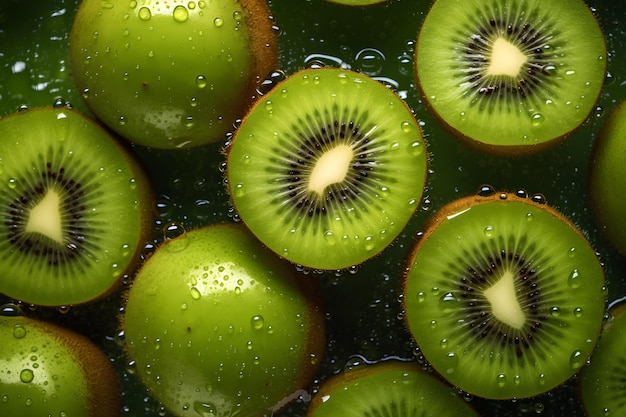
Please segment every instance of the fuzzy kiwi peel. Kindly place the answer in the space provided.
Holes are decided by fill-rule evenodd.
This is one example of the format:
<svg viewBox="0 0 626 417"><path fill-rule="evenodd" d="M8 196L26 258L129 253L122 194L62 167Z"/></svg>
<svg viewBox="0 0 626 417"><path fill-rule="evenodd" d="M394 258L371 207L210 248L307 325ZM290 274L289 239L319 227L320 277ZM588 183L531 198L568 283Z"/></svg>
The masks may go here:
<svg viewBox="0 0 626 417"><path fill-rule="evenodd" d="M427 224L409 259L404 290L405 313L408 326L424 356L440 374L457 387L477 396L494 399L526 398L550 390L567 380L583 366L592 352L601 329L605 312L606 292L603 269L596 254L580 231L556 210L524 196L508 193L495 193L461 198L445 206L433 216Z"/></svg>
<svg viewBox="0 0 626 417"><path fill-rule="evenodd" d="M417 364L397 361L386 361L371 365L361 365L336 375L325 381L313 398L307 412L307 417L383 416L396 417L404 416L473 417L479 415L458 394L456 390L440 380L435 374L425 372Z"/></svg>
<svg viewBox="0 0 626 417"><path fill-rule="evenodd" d="M192 147L223 140L235 120L241 117L255 97L257 83L277 66L277 44L269 9L265 0L218 0L193 2L138 0L84 0L78 9L70 37L70 63L77 88L91 111L105 124L125 138L140 145L158 148Z"/></svg>
<svg viewBox="0 0 626 417"><path fill-rule="evenodd" d="M589 365L582 369L579 381L579 385L582 402L588 416L593 417L620 416L626 414L626 355L624 349L626 342L626 304L623 300L610 308L610 318L605 325L600 339L594 352Z"/></svg>
<svg viewBox="0 0 626 417"><path fill-rule="evenodd" d="M20 112L0 120L0 271L0 292L10 297L32 304L52 306L78 304L104 296L116 288L125 272L134 266L151 230L152 197L149 182L137 161L95 122L68 108L37 108Z"/></svg>
<svg viewBox="0 0 626 417"><path fill-rule="evenodd" d="M621 254L626 254L626 218L624 214L626 207L624 196L626 192L626 102L622 102L610 115L601 128L599 133L594 142L590 161L589 174L590 196L594 215L598 225L608 239Z"/></svg>
<svg viewBox="0 0 626 417"><path fill-rule="evenodd" d="M232 142L227 148L227 180L232 202L243 222L266 245L283 258L312 269L335 270L357 265L378 254L393 241L405 226L420 203L426 175L427 153L421 130L411 111L399 97L380 83L362 74L346 70L327 67L303 70L286 78L258 101L239 126Z"/></svg>
<svg viewBox="0 0 626 417"><path fill-rule="evenodd" d="M87 338L77 333L50 323L33 319L20 315L9 316L0 314L0 355L2 362L0 369L0 415L14 417L55 416L112 417L119 415L121 407L121 388L120 383L108 357Z"/></svg>
<svg viewBox="0 0 626 417"><path fill-rule="evenodd" d="M176 239L165 241L140 269L126 297L127 302L121 324L125 337L128 357L135 362L138 374L153 396L176 416L202 415L255 417L270 409L276 411L288 402L296 391L308 387L320 363L325 343L324 320L314 283L296 275L293 267L268 250L241 224L217 224L189 231Z"/></svg>
<svg viewBox="0 0 626 417"><path fill-rule="evenodd" d="M415 71L419 87L432 113L458 138L481 151L506 156L524 155L539 152L558 143L584 122L593 108L603 85L606 67L606 47L602 31L588 6L581 0L569 0L550 2L539 0L470 0L461 2L454 0L436 0L429 11L418 36L415 59Z"/></svg>

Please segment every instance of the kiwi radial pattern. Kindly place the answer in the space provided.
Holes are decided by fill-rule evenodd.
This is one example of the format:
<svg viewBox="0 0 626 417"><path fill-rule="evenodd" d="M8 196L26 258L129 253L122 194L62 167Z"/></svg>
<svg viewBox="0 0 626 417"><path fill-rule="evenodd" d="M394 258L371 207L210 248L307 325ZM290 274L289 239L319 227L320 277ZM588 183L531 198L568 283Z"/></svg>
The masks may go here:
<svg viewBox="0 0 626 417"><path fill-rule="evenodd" d="M411 255L406 275L404 298L407 324L424 356L442 376L462 390L481 397L496 399L526 398L550 390L567 380L585 364L593 350L602 326L606 302L606 289L602 265L584 237L568 220L548 206L517 195L502 193L491 196L470 196L451 202L432 217Z"/></svg>
<svg viewBox="0 0 626 417"><path fill-rule="evenodd" d="M108 293L134 263L143 247L151 217L151 194L147 178L137 163L112 137L91 120L68 108L38 108L17 113L0 120L0 292L12 298L39 305L70 305L88 301Z"/></svg>
<svg viewBox="0 0 626 417"><path fill-rule="evenodd" d="M232 201L242 220L261 241L279 255L296 264L319 270L343 269L361 263L377 254L390 244L406 225L421 200L426 175L427 153L421 130L411 111L397 95L379 82L359 73L332 68L303 70L288 77L260 99L239 126L228 149L227 178Z"/></svg>
<svg viewBox="0 0 626 417"><path fill-rule="evenodd" d="M588 6L581 0L542 1L536 0L436 0L431 8L420 30L416 46L415 69L419 87L431 111L456 136L479 150L502 155L522 155L540 151L562 139L583 123L595 105L605 79L606 47L602 31Z"/></svg>

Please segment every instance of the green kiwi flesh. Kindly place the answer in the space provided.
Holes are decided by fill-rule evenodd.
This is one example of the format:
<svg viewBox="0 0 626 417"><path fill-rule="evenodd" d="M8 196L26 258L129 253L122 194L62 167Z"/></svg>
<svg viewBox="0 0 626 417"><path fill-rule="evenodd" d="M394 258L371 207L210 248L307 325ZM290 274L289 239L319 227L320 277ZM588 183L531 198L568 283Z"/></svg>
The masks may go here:
<svg viewBox="0 0 626 417"><path fill-rule="evenodd" d="M581 370L580 383L582 402L589 417L623 416L626 412L626 352L624 348L626 344L626 305L623 300L611 308L611 317L605 325L600 339L592 357L590 364Z"/></svg>
<svg viewBox="0 0 626 417"><path fill-rule="evenodd" d="M605 77L606 49L603 33L587 5L581 0L548 1L536 0L436 0L425 19L417 41L415 70L422 93L431 109L451 131L467 143L487 152L506 155L526 154L543 150L581 125L588 116L598 97Z"/></svg>
<svg viewBox="0 0 626 417"><path fill-rule="evenodd" d="M343 372L326 381L313 398L306 417L360 417L365 416L410 417L430 416L445 417L479 416L459 395L457 391L437 378L434 374L427 373L414 363L407 363L396 361L388 361L370 365L363 365Z"/></svg>
<svg viewBox="0 0 626 417"><path fill-rule="evenodd" d="M330 1L330 2L349 6L364 6L382 3L389 0L327 0Z"/></svg>
<svg viewBox="0 0 626 417"><path fill-rule="evenodd" d="M606 289L602 265L584 237L569 221L553 209L528 198L506 193L497 193L491 196L470 196L451 202L434 215L427 225L410 258L405 281L404 299L407 324L423 355L442 376L462 390L481 397L496 399L526 398L550 390L568 379L583 366L592 352L601 329L605 310Z"/></svg>
<svg viewBox="0 0 626 417"><path fill-rule="evenodd" d="M262 242L279 255L296 264L323 270L342 269L361 263L377 254L390 244L405 226L420 202L426 177L427 153L421 130L411 111L401 99L381 83L356 72L331 68L304 70L287 78L259 100L240 125L228 149L227 176L230 195L241 219Z"/></svg>
<svg viewBox="0 0 626 417"><path fill-rule="evenodd" d="M626 254L626 218L624 214L626 207L624 196L626 192L626 102L622 102L611 114L602 127L594 142L589 171L590 193L593 211L598 225L604 234L621 254Z"/></svg>
<svg viewBox="0 0 626 417"><path fill-rule="evenodd" d="M136 259L143 246L150 215L151 205L147 179L130 155L96 124L78 113L67 108L38 108L17 113L0 120L0 292L12 298L39 305L66 305L82 303L104 295L113 289Z"/></svg>

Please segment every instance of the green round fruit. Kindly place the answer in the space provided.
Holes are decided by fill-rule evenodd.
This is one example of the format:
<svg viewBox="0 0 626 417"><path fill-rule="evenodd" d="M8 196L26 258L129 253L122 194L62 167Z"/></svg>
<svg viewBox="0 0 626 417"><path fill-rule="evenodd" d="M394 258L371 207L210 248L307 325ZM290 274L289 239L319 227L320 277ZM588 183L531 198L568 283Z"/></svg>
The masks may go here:
<svg viewBox="0 0 626 417"><path fill-rule="evenodd" d="M89 340L81 335L48 323L38 321L22 316L0 316L0 415L14 417L52 416L111 417L119 415L121 404L121 391L118 379L108 358Z"/></svg>
<svg viewBox="0 0 626 417"><path fill-rule="evenodd" d="M389 0L326 0L328 1L339 4L350 6L363 6L377 4L382 3Z"/></svg>
<svg viewBox="0 0 626 417"><path fill-rule="evenodd" d="M292 394L308 385L319 363L325 340L322 314L313 299L315 288L307 288L302 277L295 277L292 268L262 246L243 226L236 224L221 224L190 231L178 238L167 241L151 256L140 270L130 290L122 324L126 338L128 355L136 364L137 372L154 397L177 416L204 415L250 417L279 408Z"/></svg>
<svg viewBox="0 0 626 417"><path fill-rule="evenodd" d="M415 70L419 88L432 112L455 136L479 150L507 156L535 153L555 144L582 124L593 109L602 88L605 77L607 54L603 33L595 18L583 0L544 1L540 0L437 0L433 4L421 28L416 45Z"/></svg>
<svg viewBox="0 0 626 417"><path fill-rule="evenodd" d="M257 83L277 66L277 46L268 7L264 0L204 0L184 2L173 0L84 0L77 13L70 37L70 58L72 72L79 90L93 113L114 131L135 143L156 148L176 148L194 146L222 140L236 119L241 117L253 99Z"/></svg>
<svg viewBox="0 0 626 417"><path fill-rule="evenodd" d="M152 199L148 180L136 160L96 123L67 108L40 108L20 112L0 120L0 248L0 292L10 297L38 305L66 305L86 302L110 293L129 269L134 266L151 230Z"/></svg>
<svg viewBox="0 0 626 417"><path fill-rule="evenodd" d="M442 382L433 374L426 373L417 364L389 361L371 365L363 365L336 375L324 383L313 398L308 410L307 417L352 417L370 416L409 417L426 416L449 417L478 417L477 413L458 395L458 391Z"/></svg>
<svg viewBox="0 0 626 417"><path fill-rule="evenodd" d="M583 405L589 417L621 416L626 414L626 352L624 348L626 344L626 305L623 301L611 309L612 316L605 326L603 332L589 364L581 372L579 380Z"/></svg>
<svg viewBox="0 0 626 417"><path fill-rule="evenodd" d="M229 190L233 204L242 220L261 241L280 256L292 262L312 269L329 270L347 268L361 263L379 254L400 234L420 204L427 172L427 150L420 126L403 100L378 81L357 72L326 67L304 70L290 76L261 98L242 121L228 150L227 175Z"/></svg>
<svg viewBox="0 0 626 417"><path fill-rule="evenodd" d="M426 360L447 380L461 389L477 396L494 399L526 398L545 392L566 381L586 363L594 348L602 327L606 300L606 291L603 268L594 251L580 231L555 210L528 198L506 193L497 193L490 196L470 196L451 202L436 213L428 223L410 258L404 292L405 314L409 328Z"/></svg>
<svg viewBox="0 0 626 417"><path fill-rule="evenodd" d="M626 254L626 202L624 198L626 191L626 102L622 102L611 114L602 127L598 136L594 142L590 165L590 194L592 206L598 224L605 235L621 254Z"/></svg>

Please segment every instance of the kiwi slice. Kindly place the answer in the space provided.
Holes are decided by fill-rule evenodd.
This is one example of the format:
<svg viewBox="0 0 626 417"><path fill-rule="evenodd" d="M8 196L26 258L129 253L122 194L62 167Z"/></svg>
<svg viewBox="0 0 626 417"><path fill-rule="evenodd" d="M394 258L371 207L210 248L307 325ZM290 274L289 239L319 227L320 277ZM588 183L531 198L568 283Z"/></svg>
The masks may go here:
<svg viewBox="0 0 626 417"><path fill-rule="evenodd" d="M624 348L626 344L626 304L623 300L611 308L611 319L606 323L600 339L592 357L591 363L581 371L580 385L582 401L588 416L593 417L621 416L626 414L626 352Z"/></svg>
<svg viewBox="0 0 626 417"><path fill-rule="evenodd" d="M403 229L419 204L422 194L426 175L427 153L421 130L411 111L399 97L379 82L357 72L326 67L304 70L284 79L259 101L242 121L228 149L227 178L232 201L242 220L261 241L279 255L294 263L320 270L342 269L360 263L382 251Z"/></svg>
<svg viewBox="0 0 626 417"><path fill-rule="evenodd" d="M542 150L574 130L587 118L599 95L605 78L606 48L602 32L590 10L582 0L545 1L541 0L437 0L430 10L419 33L416 50L415 67L418 83L431 110L456 136L483 151L506 155L526 154Z"/></svg>
<svg viewBox="0 0 626 417"><path fill-rule="evenodd" d="M530 397L552 389L567 380L586 362L594 347L603 323L606 293L603 268L595 252L581 233L565 218L538 196L532 199L523 194L489 193L459 199L446 205L430 219L410 258L405 280L404 299L407 323L423 355L440 374L462 390L481 397L503 399Z"/></svg>
<svg viewBox="0 0 626 417"><path fill-rule="evenodd" d="M349 6L364 6L382 3L387 1L389 0L327 0L330 1L330 2Z"/></svg>
<svg viewBox="0 0 626 417"><path fill-rule="evenodd" d="M427 373L414 363L395 361L388 361L370 365L362 365L334 376L324 383L313 399L308 410L307 417L345 417L349 416L360 417L364 416L407 417L432 416L445 417L479 416L459 395L457 391L441 381L432 374Z"/></svg>
<svg viewBox="0 0 626 417"><path fill-rule="evenodd" d="M85 302L101 296L112 290L143 248L151 217L151 200L148 181L135 160L95 123L69 108L38 108L17 113L0 120L0 292L12 298L39 305L67 305Z"/></svg>
<svg viewBox="0 0 626 417"><path fill-rule="evenodd" d="M626 254L626 219L624 215L626 204L624 197L626 193L626 152L624 152L624 141L626 137L626 102L622 102L611 114L602 127L594 143L590 162L589 173L590 196L594 215L597 223L606 237L621 254Z"/></svg>

